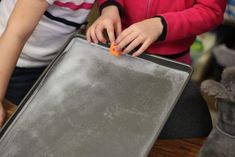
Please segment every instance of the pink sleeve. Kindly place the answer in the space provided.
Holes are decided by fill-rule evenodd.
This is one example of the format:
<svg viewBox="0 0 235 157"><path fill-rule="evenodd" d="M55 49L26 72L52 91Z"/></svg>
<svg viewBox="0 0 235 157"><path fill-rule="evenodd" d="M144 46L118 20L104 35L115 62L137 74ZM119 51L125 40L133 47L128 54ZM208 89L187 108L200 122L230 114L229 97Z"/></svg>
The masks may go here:
<svg viewBox="0 0 235 157"><path fill-rule="evenodd" d="M197 35L208 31L216 27L223 22L223 15L226 5L226 0L196 0L194 5L190 8L183 11L175 12L171 12L160 14L160 16L164 17L165 20L167 24L167 34L165 40L166 41L173 41Z"/></svg>

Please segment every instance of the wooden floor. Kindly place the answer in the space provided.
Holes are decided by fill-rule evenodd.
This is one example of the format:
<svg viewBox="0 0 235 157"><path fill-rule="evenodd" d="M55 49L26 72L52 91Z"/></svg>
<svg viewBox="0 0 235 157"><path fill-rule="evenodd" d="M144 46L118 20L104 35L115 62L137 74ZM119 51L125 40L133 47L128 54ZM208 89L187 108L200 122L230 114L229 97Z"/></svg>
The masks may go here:
<svg viewBox="0 0 235 157"><path fill-rule="evenodd" d="M204 138L199 138L197 139L189 139L171 140L157 140L150 153L148 157L197 157L198 152L202 145L205 140ZM16 109L17 108L13 105L7 102L5 102L4 105L7 114L7 118L9 118Z"/></svg>
<svg viewBox="0 0 235 157"><path fill-rule="evenodd" d="M205 140L205 138L196 138L194 139L189 139L171 140L157 140L157 141L153 147L149 155L149 157L197 157L197 155L202 145Z"/></svg>

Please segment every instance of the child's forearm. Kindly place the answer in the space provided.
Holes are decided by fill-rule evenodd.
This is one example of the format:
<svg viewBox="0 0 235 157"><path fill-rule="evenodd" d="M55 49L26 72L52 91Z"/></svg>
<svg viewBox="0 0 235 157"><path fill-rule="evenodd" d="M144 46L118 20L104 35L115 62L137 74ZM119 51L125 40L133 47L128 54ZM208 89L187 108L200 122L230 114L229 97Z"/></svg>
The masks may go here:
<svg viewBox="0 0 235 157"><path fill-rule="evenodd" d="M20 53L19 53L23 46L23 42L19 41L19 39L3 34L0 39L0 102L2 102L4 98L5 92L12 72L15 67L18 57Z"/></svg>
<svg viewBox="0 0 235 157"><path fill-rule="evenodd" d="M16 3L15 7L8 21L7 26L3 34L1 35L0 40L0 102L2 102L5 95L6 89L12 72L15 67L17 61L21 51L23 48L25 43L28 39L31 34L41 18L41 17L47 8L48 7L48 3L44 0L18 0Z"/></svg>

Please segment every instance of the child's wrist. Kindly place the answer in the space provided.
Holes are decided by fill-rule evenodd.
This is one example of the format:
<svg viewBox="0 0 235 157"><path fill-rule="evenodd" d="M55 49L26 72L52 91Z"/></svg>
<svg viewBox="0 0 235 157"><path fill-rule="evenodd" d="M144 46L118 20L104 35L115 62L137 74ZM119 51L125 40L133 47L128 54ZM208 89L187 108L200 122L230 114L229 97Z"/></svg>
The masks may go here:
<svg viewBox="0 0 235 157"><path fill-rule="evenodd" d="M102 5L101 3L99 10L100 8L100 13L102 13L104 9L109 7L112 6L117 8L118 12L120 15L121 17L124 13L124 10L122 6L119 2L115 1L108 1L104 2Z"/></svg>
<svg viewBox="0 0 235 157"><path fill-rule="evenodd" d="M110 14L111 11L112 13L115 12L119 13L118 8L116 6L112 5L111 5L109 6L108 6L102 9L101 14L102 16L102 14L106 14L106 13Z"/></svg>

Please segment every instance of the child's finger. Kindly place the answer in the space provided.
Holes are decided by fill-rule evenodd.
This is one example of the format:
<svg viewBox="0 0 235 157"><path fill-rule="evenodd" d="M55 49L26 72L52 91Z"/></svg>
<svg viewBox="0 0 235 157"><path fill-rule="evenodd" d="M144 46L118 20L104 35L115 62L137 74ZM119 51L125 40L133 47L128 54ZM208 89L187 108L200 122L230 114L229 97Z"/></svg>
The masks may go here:
<svg viewBox="0 0 235 157"><path fill-rule="evenodd" d="M138 37L137 34L133 33L129 34L127 37L126 35L124 39L123 37L123 40L117 44L117 50L120 51L125 47L130 44L130 43Z"/></svg>
<svg viewBox="0 0 235 157"><path fill-rule="evenodd" d="M137 38L131 42L124 50L123 53L126 54L133 50L143 42L143 40L139 38Z"/></svg>
<svg viewBox="0 0 235 157"><path fill-rule="evenodd" d="M115 29L116 37L117 37L121 34L122 28L121 22L119 22L115 25Z"/></svg>
<svg viewBox="0 0 235 157"><path fill-rule="evenodd" d="M109 39L112 44L115 40L114 27L111 23L110 25L107 25L106 28Z"/></svg>
<svg viewBox="0 0 235 157"><path fill-rule="evenodd" d="M96 32L96 35L97 39L103 43L106 43L106 40L103 34L103 32L105 28L102 26L104 25L100 26L102 25L98 26L95 32Z"/></svg>
<svg viewBox="0 0 235 157"><path fill-rule="evenodd" d="M86 33L86 37L88 42L91 42L90 31L90 29L88 29Z"/></svg>
<svg viewBox="0 0 235 157"><path fill-rule="evenodd" d="M132 30L127 28L128 29L126 29L120 33L120 34L117 38L115 42L117 44L118 44L127 36L131 33L132 33Z"/></svg>
<svg viewBox="0 0 235 157"><path fill-rule="evenodd" d="M151 42L147 40L148 41L145 41L139 49L134 53L133 54L132 56L136 57L143 53L149 46L151 43Z"/></svg>
<svg viewBox="0 0 235 157"><path fill-rule="evenodd" d="M90 31L92 41L96 43L98 43L98 40L96 36L95 30L94 26Z"/></svg>

